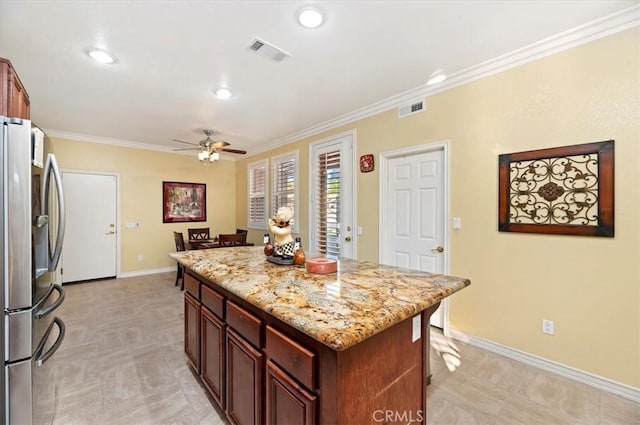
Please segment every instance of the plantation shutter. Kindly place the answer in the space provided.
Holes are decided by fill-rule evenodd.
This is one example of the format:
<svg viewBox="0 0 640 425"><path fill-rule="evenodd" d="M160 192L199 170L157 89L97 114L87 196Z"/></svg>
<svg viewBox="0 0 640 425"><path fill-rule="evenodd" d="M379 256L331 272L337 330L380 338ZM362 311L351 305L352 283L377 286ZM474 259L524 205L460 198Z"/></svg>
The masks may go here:
<svg viewBox="0 0 640 425"><path fill-rule="evenodd" d="M340 183L340 150L319 154L316 158L317 163L315 181L316 192L315 196L317 208L317 221L315 224L316 236L316 249L317 251L330 257L340 257L340 196L341 192Z"/></svg>
<svg viewBox="0 0 640 425"><path fill-rule="evenodd" d="M294 211L294 217L290 222L293 232L297 231L296 218L298 213L297 209L296 200L297 170L297 155L294 153L272 158L273 166L272 195L273 203L272 210L275 214L280 207L286 206L291 207Z"/></svg>
<svg viewBox="0 0 640 425"><path fill-rule="evenodd" d="M250 164L248 171L248 227L252 228L265 229L267 226L267 219L266 192L267 178L266 174L267 170L267 162L265 160L256 163Z"/></svg>

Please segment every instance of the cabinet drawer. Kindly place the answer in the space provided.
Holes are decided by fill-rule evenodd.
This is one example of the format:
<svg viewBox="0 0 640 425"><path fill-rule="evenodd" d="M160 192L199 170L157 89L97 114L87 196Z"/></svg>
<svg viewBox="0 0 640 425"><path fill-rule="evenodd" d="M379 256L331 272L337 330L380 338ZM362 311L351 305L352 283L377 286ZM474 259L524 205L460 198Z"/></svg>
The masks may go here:
<svg viewBox="0 0 640 425"><path fill-rule="evenodd" d="M185 291L191 294L196 300L200 300L200 283L197 279L190 275L185 273L183 278L184 282L184 287Z"/></svg>
<svg viewBox="0 0 640 425"><path fill-rule="evenodd" d="M221 319L225 318L224 317L223 309L224 301L224 297L220 294L214 290L210 288L203 283L201 286L201 303L205 306Z"/></svg>
<svg viewBox="0 0 640 425"><path fill-rule="evenodd" d="M313 390L315 387L315 362L316 355L285 335L270 326L267 326L266 335L266 346L265 350L267 357L271 359L303 384L308 388Z"/></svg>
<svg viewBox="0 0 640 425"><path fill-rule="evenodd" d="M256 347L260 348L261 328L262 323L260 319L236 304L230 301L227 301L226 321L229 326L233 328L247 340Z"/></svg>

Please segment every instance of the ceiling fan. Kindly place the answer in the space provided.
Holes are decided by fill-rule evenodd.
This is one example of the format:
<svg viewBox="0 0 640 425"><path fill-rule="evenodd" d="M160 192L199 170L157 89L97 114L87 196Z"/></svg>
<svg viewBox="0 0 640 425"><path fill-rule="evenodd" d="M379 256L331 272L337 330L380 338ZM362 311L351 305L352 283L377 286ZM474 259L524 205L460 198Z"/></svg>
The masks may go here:
<svg viewBox="0 0 640 425"><path fill-rule="evenodd" d="M203 132L207 138L198 142L197 144L176 139L172 139L173 141L194 146L191 148L181 148L173 149L173 151L200 150L198 153L198 157L205 165L212 162L219 160L220 156L219 152L225 152L237 154L246 154L247 151L228 148L226 147L230 145L227 141L215 141L210 138L215 133L211 130L205 129Z"/></svg>

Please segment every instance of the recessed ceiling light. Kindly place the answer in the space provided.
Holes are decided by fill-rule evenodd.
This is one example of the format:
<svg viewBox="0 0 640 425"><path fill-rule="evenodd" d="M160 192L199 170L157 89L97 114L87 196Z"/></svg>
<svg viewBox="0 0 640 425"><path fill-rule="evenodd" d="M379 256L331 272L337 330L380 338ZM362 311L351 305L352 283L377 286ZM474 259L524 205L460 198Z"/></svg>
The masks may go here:
<svg viewBox="0 0 640 425"><path fill-rule="evenodd" d="M216 98L217 97L220 99L227 99L231 97L233 95L232 94L228 89L224 88L221 88L215 91Z"/></svg>
<svg viewBox="0 0 640 425"><path fill-rule="evenodd" d="M446 80L447 76L443 73L440 72L432 74L432 75L428 80L426 84L431 85L439 83L445 80Z"/></svg>
<svg viewBox="0 0 640 425"><path fill-rule="evenodd" d="M116 57L110 53L106 51L100 49L92 48L87 50L87 54L93 59L98 62L104 64L111 64L116 62Z"/></svg>
<svg viewBox="0 0 640 425"><path fill-rule="evenodd" d="M323 23L324 19L323 13L318 9L314 7L306 7L301 9L298 13L298 20L300 24L306 28L312 29L319 27Z"/></svg>

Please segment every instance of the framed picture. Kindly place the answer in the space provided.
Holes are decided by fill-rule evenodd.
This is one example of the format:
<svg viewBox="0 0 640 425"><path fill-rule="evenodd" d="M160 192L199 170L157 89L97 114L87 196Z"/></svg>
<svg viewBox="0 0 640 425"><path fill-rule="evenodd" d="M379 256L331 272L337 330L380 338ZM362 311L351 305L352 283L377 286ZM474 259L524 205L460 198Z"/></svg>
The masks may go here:
<svg viewBox="0 0 640 425"><path fill-rule="evenodd" d="M186 222L199 222L206 221L206 184L175 182L163 182L163 223Z"/></svg>
<svg viewBox="0 0 640 425"><path fill-rule="evenodd" d="M499 155L499 231L614 237L614 140L599 142Z"/></svg>

